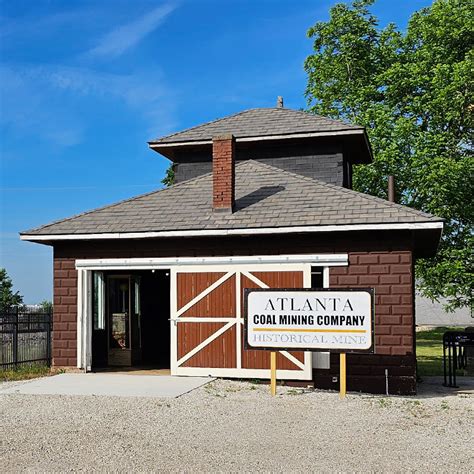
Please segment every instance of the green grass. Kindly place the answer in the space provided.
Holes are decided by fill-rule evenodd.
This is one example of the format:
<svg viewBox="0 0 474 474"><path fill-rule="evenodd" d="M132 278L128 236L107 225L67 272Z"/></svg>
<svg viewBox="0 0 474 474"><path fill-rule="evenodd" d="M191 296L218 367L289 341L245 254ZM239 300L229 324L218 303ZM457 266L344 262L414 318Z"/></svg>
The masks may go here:
<svg viewBox="0 0 474 474"><path fill-rule="evenodd" d="M51 370L48 366L36 364L34 365L28 365L17 367L19 368L4 370L0 370L0 382L11 381L25 380L49 375L51 374Z"/></svg>
<svg viewBox="0 0 474 474"><path fill-rule="evenodd" d="M416 333L416 346L418 373L419 376L443 376L443 347L442 340L444 332L451 330L459 330L459 328L447 327L440 327L426 331L421 331ZM458 370L456 375L463 375L463 371Z"/></svg>

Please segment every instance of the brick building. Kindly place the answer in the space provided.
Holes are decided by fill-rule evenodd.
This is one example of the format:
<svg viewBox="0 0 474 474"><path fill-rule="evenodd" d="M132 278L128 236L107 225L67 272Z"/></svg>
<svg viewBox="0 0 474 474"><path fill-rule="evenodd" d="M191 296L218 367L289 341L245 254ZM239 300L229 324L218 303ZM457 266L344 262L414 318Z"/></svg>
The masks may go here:
<svg viewBox="0 0 474 474"><path fill-rule="evenodd" d="M249 110L149 142L149 147L174 162L176 185L21 233L21 238L54 247L54 316L53 365L88 370L117 365L144 365L170 369L172 374L248 378L269 378L267 353L243 348L243 289L248 288L375 288L375 354L348 354L348 389L384 393L388 382L390 393L414 393L416 389L416 362L414 328L414 259L434 255L444 226L440 218L352 190L352 166L372 161L370 145L364 128L282 107ZM337 388L338 358L328 354L281 351L277 357L278 378L313 384L317 387Z"/></svg>

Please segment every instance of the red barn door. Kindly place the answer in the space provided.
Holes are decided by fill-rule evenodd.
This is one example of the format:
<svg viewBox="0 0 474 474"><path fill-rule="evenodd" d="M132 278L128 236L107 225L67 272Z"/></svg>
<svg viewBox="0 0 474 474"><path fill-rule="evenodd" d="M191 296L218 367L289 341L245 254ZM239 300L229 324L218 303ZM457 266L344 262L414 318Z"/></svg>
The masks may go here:
<svg viewBox="0 0 474 474"><path fill-rule="evenodd" d="M248 288L299 288L310 287L310 266L306 264L256 264L254 265L224 265L177 267L171 269L171 374L176 375L214 376L246 378L269 378L269 351L246 351L243 346L243 289ZM312 374L311 353L280 351L277 356L277 377L281 379L311 380Z"/></svg>

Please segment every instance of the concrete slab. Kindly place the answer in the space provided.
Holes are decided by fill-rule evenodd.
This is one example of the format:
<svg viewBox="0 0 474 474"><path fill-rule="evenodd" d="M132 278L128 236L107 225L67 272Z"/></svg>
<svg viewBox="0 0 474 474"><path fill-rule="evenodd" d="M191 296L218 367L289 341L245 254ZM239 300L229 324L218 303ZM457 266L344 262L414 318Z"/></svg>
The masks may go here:
<svg viewBox="0 0 474 474"><path fill-rule="evenodd" d="M431 396L436 395L440 396L459 395L465 395L474 396L474 377L468 376L458 376L456 380L458 386L457 388L451 387L443 387L444 378L439 376L423 376L421 382L417 384L418 394L422 396L424 395Z"/></svg>
<svg viewBox="0 0 474 474"><path fill-rule="evenodd" d="M168 398L177 398L215 379L208 377L182 377L172 376L132 375L110 373L104 374L61 374L25 382L21 384L5 388L0 387L0 394L13 394L64 395L73 395L139 397Z"/></svg>

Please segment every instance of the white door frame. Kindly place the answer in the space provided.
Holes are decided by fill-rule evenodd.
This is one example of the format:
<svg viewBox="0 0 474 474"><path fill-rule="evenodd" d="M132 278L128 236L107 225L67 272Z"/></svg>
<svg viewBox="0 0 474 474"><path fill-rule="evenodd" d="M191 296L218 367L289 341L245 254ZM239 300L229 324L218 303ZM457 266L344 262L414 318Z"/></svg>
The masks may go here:
<svg viewBox="0 0 474 474"><path fill-rule="evenodd" d="M87 372L91 370L92 356L92 328L93 312L92 289L92 270L78 269L77 306L77 367Z"/></svg>
<svg viewBox="0 0 474 474"><path fill-rule="evenodd" d="M92 329L93 311L92 290L92 270L98 270L102 271L127 269L131 270L156 269L170 270L170 274L179 270L187 269L191 272L201 271L203 267L213 267L214 271L227 272L229 267L242 271L249 268L257 268L252 271L264 271L267 267L291 268L291 265L302 266L310 269L304 271L304 287L311 287L311 266L323 267L324 287L329 287L329 268L335 266L348 266L348 254L296 254L294 255L278 255L272 256L266 255L252 256L153 258L95 259L77 259L75 263L78 272L77 289L77 367L86 371L91 371L92 353ZM248 376L263 378L268 376L268 370L246 369L256 371L256 375ZM171 311L176 301L171 287L170 291L171 301ZM231 377L227 371L235 369L220 369L223 377ZM173 354L173 343L171 349L171 366L176 358ZM307 358L311 359L311 353L305 353L305 367ZM171 335L175 324L171 321ZM217 318L212 318L213 322L217 322ZM257 375L265 371L266 375ZM279 377L284 371L279 371Z"/></svg>

